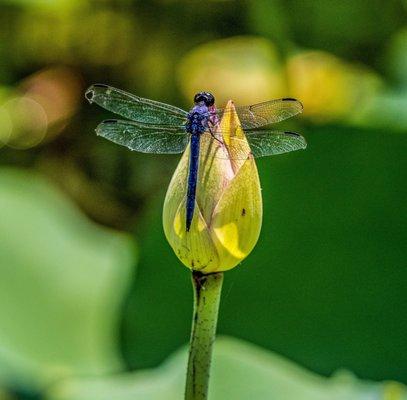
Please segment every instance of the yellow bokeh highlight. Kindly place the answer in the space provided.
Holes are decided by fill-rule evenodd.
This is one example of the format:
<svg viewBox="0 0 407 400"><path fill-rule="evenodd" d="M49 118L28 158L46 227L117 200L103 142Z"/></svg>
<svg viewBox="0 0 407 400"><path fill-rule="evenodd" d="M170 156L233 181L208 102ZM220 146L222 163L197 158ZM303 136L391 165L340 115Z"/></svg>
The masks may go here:
<svg viewBox="0 0 407 400"><path fill-rule="evenodd" d="M33 99L25 96L11 98L3 104L3 108L9 115L11 123L11 129L10 136L7 142L7 146L18 149L25 149L33 147L40 143L45 137L48 125L48 121L46 113L42 105Z"/></svg>
<svg viewBox="0 0 407 400"><path fill-rule="evenodd" d="M288 59L287 66L287 73L290 95L300 99L304 105L304 116L309 118L316 122L326 122L345 119L349 120L357 116L368 103L371 98L376 96L381 84L379 78L371 71L363 67L348 63L332 54L322 51L303 51L297 53Z"/></svg>
<svg viewBox="0 0 407 400"><path fill-rule="evenodd" d="M383 400L401 400L404 398L405 392L405 386L398 382L392 381L390 381L385 383L383 390Z"/></svg>
<svg viewBox="0 0 407 400"><path fill-rule="evenodd" d="M208 91L214 94L218 105L223 105L231 95L238 105L253 104L275 98L290 97L301 99L304 105L304 116L314 123L322 124L334 121L345 121L357 124L364 120L371 103L383 90L383 82L377 74L366 66L345 60L329 52L318 50L297 50L282 56L273 42L263 37L249 36L237 36L219 40L214 40L195 47L182 58L178 66L178 78L180 89L189 102L198 91ZM228 144L228 138L224 141Z"/></svg>
<svg viewBox="0 0 407 400"><path fill-rule="evenodd" d="M231 95L238 104L247 104L259 102L273 98L283 97L286 90L286 83L284 73L284 68L275 45L265 38L250 36L239 36L213 41L196 47L181 60L178 69L179 84L184 95L189 100L198 92L204 90L214 93L218 104L225 104Z"/></svg>

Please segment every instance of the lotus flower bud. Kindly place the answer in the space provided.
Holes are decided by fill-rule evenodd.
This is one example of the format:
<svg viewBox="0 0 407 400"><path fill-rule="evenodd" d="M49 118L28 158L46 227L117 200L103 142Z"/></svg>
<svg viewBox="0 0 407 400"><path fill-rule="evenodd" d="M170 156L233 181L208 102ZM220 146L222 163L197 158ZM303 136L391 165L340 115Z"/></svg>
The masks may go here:
<svg viewBox="0 0 407 400"><path fill-rule="evenodd" d="M218 134L222 136L221 144L208 133L201 135L201 141L195 209L190 229L186 232L186 204L187 184L190 149L187 147L175 171L166 194L163 212L163 225L166 238L181 262L189 268L206 274L228 270L235 267L252 251L259 237L262 220L262 203L260 183L257 168L248 143L242 130L233 103L229 101L218 127Z"/></svg>

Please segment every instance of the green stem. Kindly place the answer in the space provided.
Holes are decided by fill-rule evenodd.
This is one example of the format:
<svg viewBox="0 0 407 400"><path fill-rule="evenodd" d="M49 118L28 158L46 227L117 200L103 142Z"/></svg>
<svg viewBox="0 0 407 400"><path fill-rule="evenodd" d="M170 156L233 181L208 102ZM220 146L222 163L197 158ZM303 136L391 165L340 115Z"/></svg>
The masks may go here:
<svg viewBox="0 0 407 400"><path fill-rule="evenodd" d="M208 391L209 375L212 353L212 346L215 339L217 320L223 277L223 273L215 273L206 275L193 270L192 276L192 280L194 291L194 307L190 346L185 395L185 400L206 400L208 397Z"/></svg>

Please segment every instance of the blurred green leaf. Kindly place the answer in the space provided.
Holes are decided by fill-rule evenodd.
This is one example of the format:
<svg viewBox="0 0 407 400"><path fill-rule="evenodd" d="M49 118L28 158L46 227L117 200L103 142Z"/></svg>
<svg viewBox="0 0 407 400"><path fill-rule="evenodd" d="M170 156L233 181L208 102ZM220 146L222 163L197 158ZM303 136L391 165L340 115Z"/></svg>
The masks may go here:
<svg viewBox="0 0 407 400"><path fill-rule="evenodd" d="M398 400L407 399L406 387L395 382L378 383L359 380L350 373L343 371L331 378L322 377L312 373L277 355L245 342L229 338L221 338L215 343L214 360L211 376L210 400L223 400L227 399L240 400L290 399L301 400L354 400L379 399ZM145 371L102 378L68 380L52 389L48 395L48 400L133 400L137 399L160 400L180 400L183 395L187 349L184 348L173 355L161 366L155 370Z"/></svg>
<svg viewBox="0 0 407 400"><path fill-rule="evenodd" d="M0 341L0 383L11 386L36 387L47 384L58 378L75 373L88 374L100 374L119 369L122 364L118 352L118 311L132 275L135 262L135 248L132 239L126 235L103 228L89 221L60 193L38 175L20 170L3 168L0 172Z"/></svg>
<svg viewBox="0 0 407 400"><path fill-rule="evenodd" d="M338 55L364 62L377 62L388 37L405 23L406 14L399 1L393 1L387 2L375 1L367 3L361 0L350 2L335 0L328 1L324 0L305 1L297 0L259 0L248 3L249 13L253 30L274 40L282 41L289 38L295 44L309 48L317 48L323 50L333 51Z"/></svg>
<svg viewBox="0 0 407 400"><path fill-rule="evenodd" d="M388 69L397 84L403 88L407 88L407 28L403 28L392 37L389 45L388 58Z"/></svg>
<svg viewBox="0 0 407 400"><path fill-rule="evenodd" d="M0 4L4 3L5 4L16 5L29 8L37 8L56 9L60 11L64 11L65 9L69 9L75 7L77 7L87 2L83 0L0 0Z"/></svg>
<svg viewBox="0 0 407 400"><path fill-rule="evenodd" d="M15 400L15 397L13 397L4 391L3 392L0 388L0 400Z"/></svg>

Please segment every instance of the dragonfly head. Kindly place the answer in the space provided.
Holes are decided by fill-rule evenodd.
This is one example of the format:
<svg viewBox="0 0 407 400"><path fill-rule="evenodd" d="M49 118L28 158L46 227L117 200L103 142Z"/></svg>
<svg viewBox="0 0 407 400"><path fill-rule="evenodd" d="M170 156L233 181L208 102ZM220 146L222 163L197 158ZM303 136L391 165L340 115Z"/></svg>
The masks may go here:
<svg viewBox="0 0 407 400"><path fill-rule="evenodd" d="M211 93L207 92L198 92L194 97L194 103L197 105L202 102L208 107L213 106L215 101L215 99L213 95Z"/></svg>

